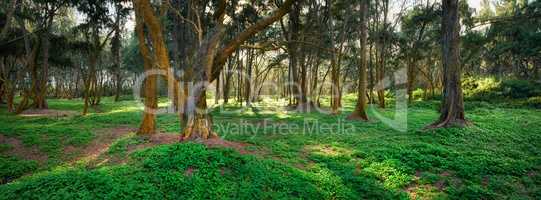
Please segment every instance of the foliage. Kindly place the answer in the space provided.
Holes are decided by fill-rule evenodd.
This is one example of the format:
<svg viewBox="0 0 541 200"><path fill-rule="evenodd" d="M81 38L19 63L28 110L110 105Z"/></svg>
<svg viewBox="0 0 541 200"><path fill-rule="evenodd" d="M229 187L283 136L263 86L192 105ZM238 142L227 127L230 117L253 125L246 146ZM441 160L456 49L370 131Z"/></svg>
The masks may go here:
<svg viewBox="0 0 541 200"><path fill-rule="evenodd" d="M465 97L473 100L492 101L499 101L507 99L523 99L532 97L541 96L540 84L538 83L525 80L512 79L510 80L498 81L494 78L474 78L470 77L464 79L462 85Z"/></svg>
<svg viewBox="0 0 541 200"><path fill-rule="evenodd" d="M0 184L2 184L20 177L25 174L32 172L37 169L38 166L36 161L28 160L24 160L13 157L10 157L0 156Z"/></svg>

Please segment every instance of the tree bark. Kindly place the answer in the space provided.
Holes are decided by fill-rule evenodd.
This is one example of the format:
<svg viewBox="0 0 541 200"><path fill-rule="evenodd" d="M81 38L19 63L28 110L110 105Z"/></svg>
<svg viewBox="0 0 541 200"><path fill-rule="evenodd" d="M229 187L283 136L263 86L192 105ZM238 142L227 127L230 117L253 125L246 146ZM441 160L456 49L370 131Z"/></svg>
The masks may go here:
<svg viewBox="0 0 541 200"><path fill-rule="evenodd" d="M44 32L42 36L41 42L42 48L42 70L39 79L36 71L36 84L33 91L33 104L34 108L39 109L47 109L48 107L46 100L47 90L49 63L49 51L50 47L49 32L47 27L47 31Z"/></svg>
<svg viewBox="0 0 541 200"><path fill-rule="evenodd" d="M121 32L120 23L121 13L120 15L121 10L120 5L116 5L116 14L114 26L115 35L113 37L111 41L111 51L114 64L115 89L115 92L114 101L117 102L119 101L122 88L121 63L122 65L121 56Z"/></svg>
<svg viewBox="0 0 541 200"><path fill-rule="evenodd" d="M149 0L133 0L136 16L136 29L139 42L139 48L143 58L145 71L150 72L151 70L158 69L162 72L164 72L167 79L168 91L172 91L175 83L175 79L172 72L167 47L166 49L165 40L161 23L159 19L156 15ZM152 134L156 133L156 116L155 112L158 107L156 90L157 86L157 75L149 75L145 81L145 110L143 116L143 120L139 129L138 134L141 135ZM146 41L147 37L145 37L145 27L147 28L150 41Z"/></svg>
<svg viewBox="0 0 541 200"><path fill-rule="evenodd" d="M383 34L381 38L380 51L380 60L379 67L378 80L381 84L382 88L379 88L377 92L379 101L379 107L381 108L385 108L385 88L383 88L385 84L383 84L385 76L386 61L387 53L387 46L388 30L388 20L389 4L389 0L384 0L383 2L382 0L383 6L383 16L384 14L383 23L383 31L382 29Z"/></svg>
<svg viewBox="0 0 541 200"><path fill-rule="evenodd" d="M340 100L340 77L339 73L340 69L338 61L335 45L335 33L334 35L335 30L333 26L333 18L331 8L332 10L332 1L328 0L327 3L328 9L327 11L329 27L331 47L332 50L331 55L330 71L331 77L331 102L330 100L331 108L331 114L339 114Z"/></svg>
<svg viewBox="0 0 541 200"><path fill-rule="evenodd" d="M365 110L367 105L367 95L366 97L367 89L367 54L370 52L367 52L367 34L368 30L366 17L368 12L368 0L361 0L360 11L360 31L359 29L360 35L360 57L359 72L358 77L359 75L358 92L357 101L355 109L352 114L346 117L351 120L356 120L367 121L368 117Z"/></svg>
<svg viewBox="0 0 541 200"><path fill-rule="evenodd" d="M468 123L465 118L463 95L461 87L461 68L459 60L460 56L459 51L459 45L460 41L459 34L460 32L458 6L458 0L442 0L443 11L442 20L442 36L443 40L442 47L442 51L444 78L443 82L444 86L442 105L440 112L441 114L439 120L428 127L431 128L437 128L457 126L458 127L465 127Z"/></svg>

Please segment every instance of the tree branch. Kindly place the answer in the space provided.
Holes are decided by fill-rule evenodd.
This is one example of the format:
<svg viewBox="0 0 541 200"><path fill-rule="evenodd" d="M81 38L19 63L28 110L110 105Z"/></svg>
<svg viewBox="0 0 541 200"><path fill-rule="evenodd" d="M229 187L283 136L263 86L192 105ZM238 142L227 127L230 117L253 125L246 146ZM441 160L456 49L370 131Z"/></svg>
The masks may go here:
<svg viewBox="0 0 541 200"><path fill-rule="evenodd" d="M280 19L290 11L292 4L297 0L286 0L282 6L275 11L269 16L265 18L260 20L239 34L217 53L212 69L212 72L210 81L215 80L219 75L228 57L243 43L254 35L262 30L276 21Z"/></svg>

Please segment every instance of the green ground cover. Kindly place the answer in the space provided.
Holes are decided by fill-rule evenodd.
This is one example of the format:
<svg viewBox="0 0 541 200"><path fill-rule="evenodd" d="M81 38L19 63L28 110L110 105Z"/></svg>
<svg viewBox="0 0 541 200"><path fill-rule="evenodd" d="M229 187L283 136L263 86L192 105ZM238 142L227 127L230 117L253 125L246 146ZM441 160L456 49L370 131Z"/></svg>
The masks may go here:
<svg viewBox="0 0 541 200"><path fill-rule="evenodd" d="M214 130L226 140L239 142L248 153L226 148L209 148L202 144L194 143L166 144L130 150L131 146L147 142L131 133L112 140L104 153L120 161L96 165L91 162L69 162L80 157L80 151L66 151L68 147L76 149L86 147L107 131L120 127L136 128L141 118L141 106L133 101L113 102L107 98L87 116L49 117L25 117L9 114L0 106L0 135L21 141L23 148L34 148L47 158L44 162L9 154L14 147L7 144L0 145L0 175L3 183L0 187L0 199L37 199L41 198L58 199L130 199L134 198L157 199L344 199L503 199L541 199L541 112L531 107L517 107L501 106L496 103L466 102L467 117L474 125L464 129L455 128L426 131L421 129L437 118L437 101L417 101L408 107L408 131L402 132L391 128L371 114L371 122L350 122L344 120L354 104L353 96L346 96L343 114L335 116L319 113L297 113L279 109L284 101L266 100L251 109L239 109L238 105L232 104L214 109ZM176 114L161 114L158 118L159 130L175 135L180 129ZM78 100L51 100L49 102L51 109L81 111L82 103ZM395 112L392 104L385 110L373 108L385 116L392 116ZM341 126L326 126L330 124L341 124Z"/></svg>

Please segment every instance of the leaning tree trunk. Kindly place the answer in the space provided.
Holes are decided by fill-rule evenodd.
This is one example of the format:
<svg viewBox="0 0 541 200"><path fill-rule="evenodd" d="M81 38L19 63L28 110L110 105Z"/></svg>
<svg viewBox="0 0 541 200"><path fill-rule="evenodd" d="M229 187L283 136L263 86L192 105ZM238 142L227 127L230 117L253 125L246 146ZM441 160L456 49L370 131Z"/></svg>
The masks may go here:
<svg viewBox="0 0 541 200"><path fill-rule="evenodd" d="M459 41L460 43L459 34L460 30L458 8L458 0L443 0L442 31L443 42L442 45L442 51L444 78L443 82L444 86L442 106L440 112L441 114L439 120L431 125L430 128L437 128L454 126L463 127L467 125L468 123L465 119L463 96L461 86L461 69L459 61Z"/></svg>
<svg viewBox="0 0 541 200"><path fill-rule="evenodd" d="M368 117L365 110L367 105L367 95L366 97L367 89L367 84L368 80L367 75L367 50L366 46L367 42L367 34L368 30L366 17L368 10L368 0L362 0L360 8L361 8L360 12L360 31L359 29L360 35L360 62L358 76L359 76L358 91L357 103L355 109L352 114L348 116L348 119L353 120L358 120L367 121Z"/></svg>

